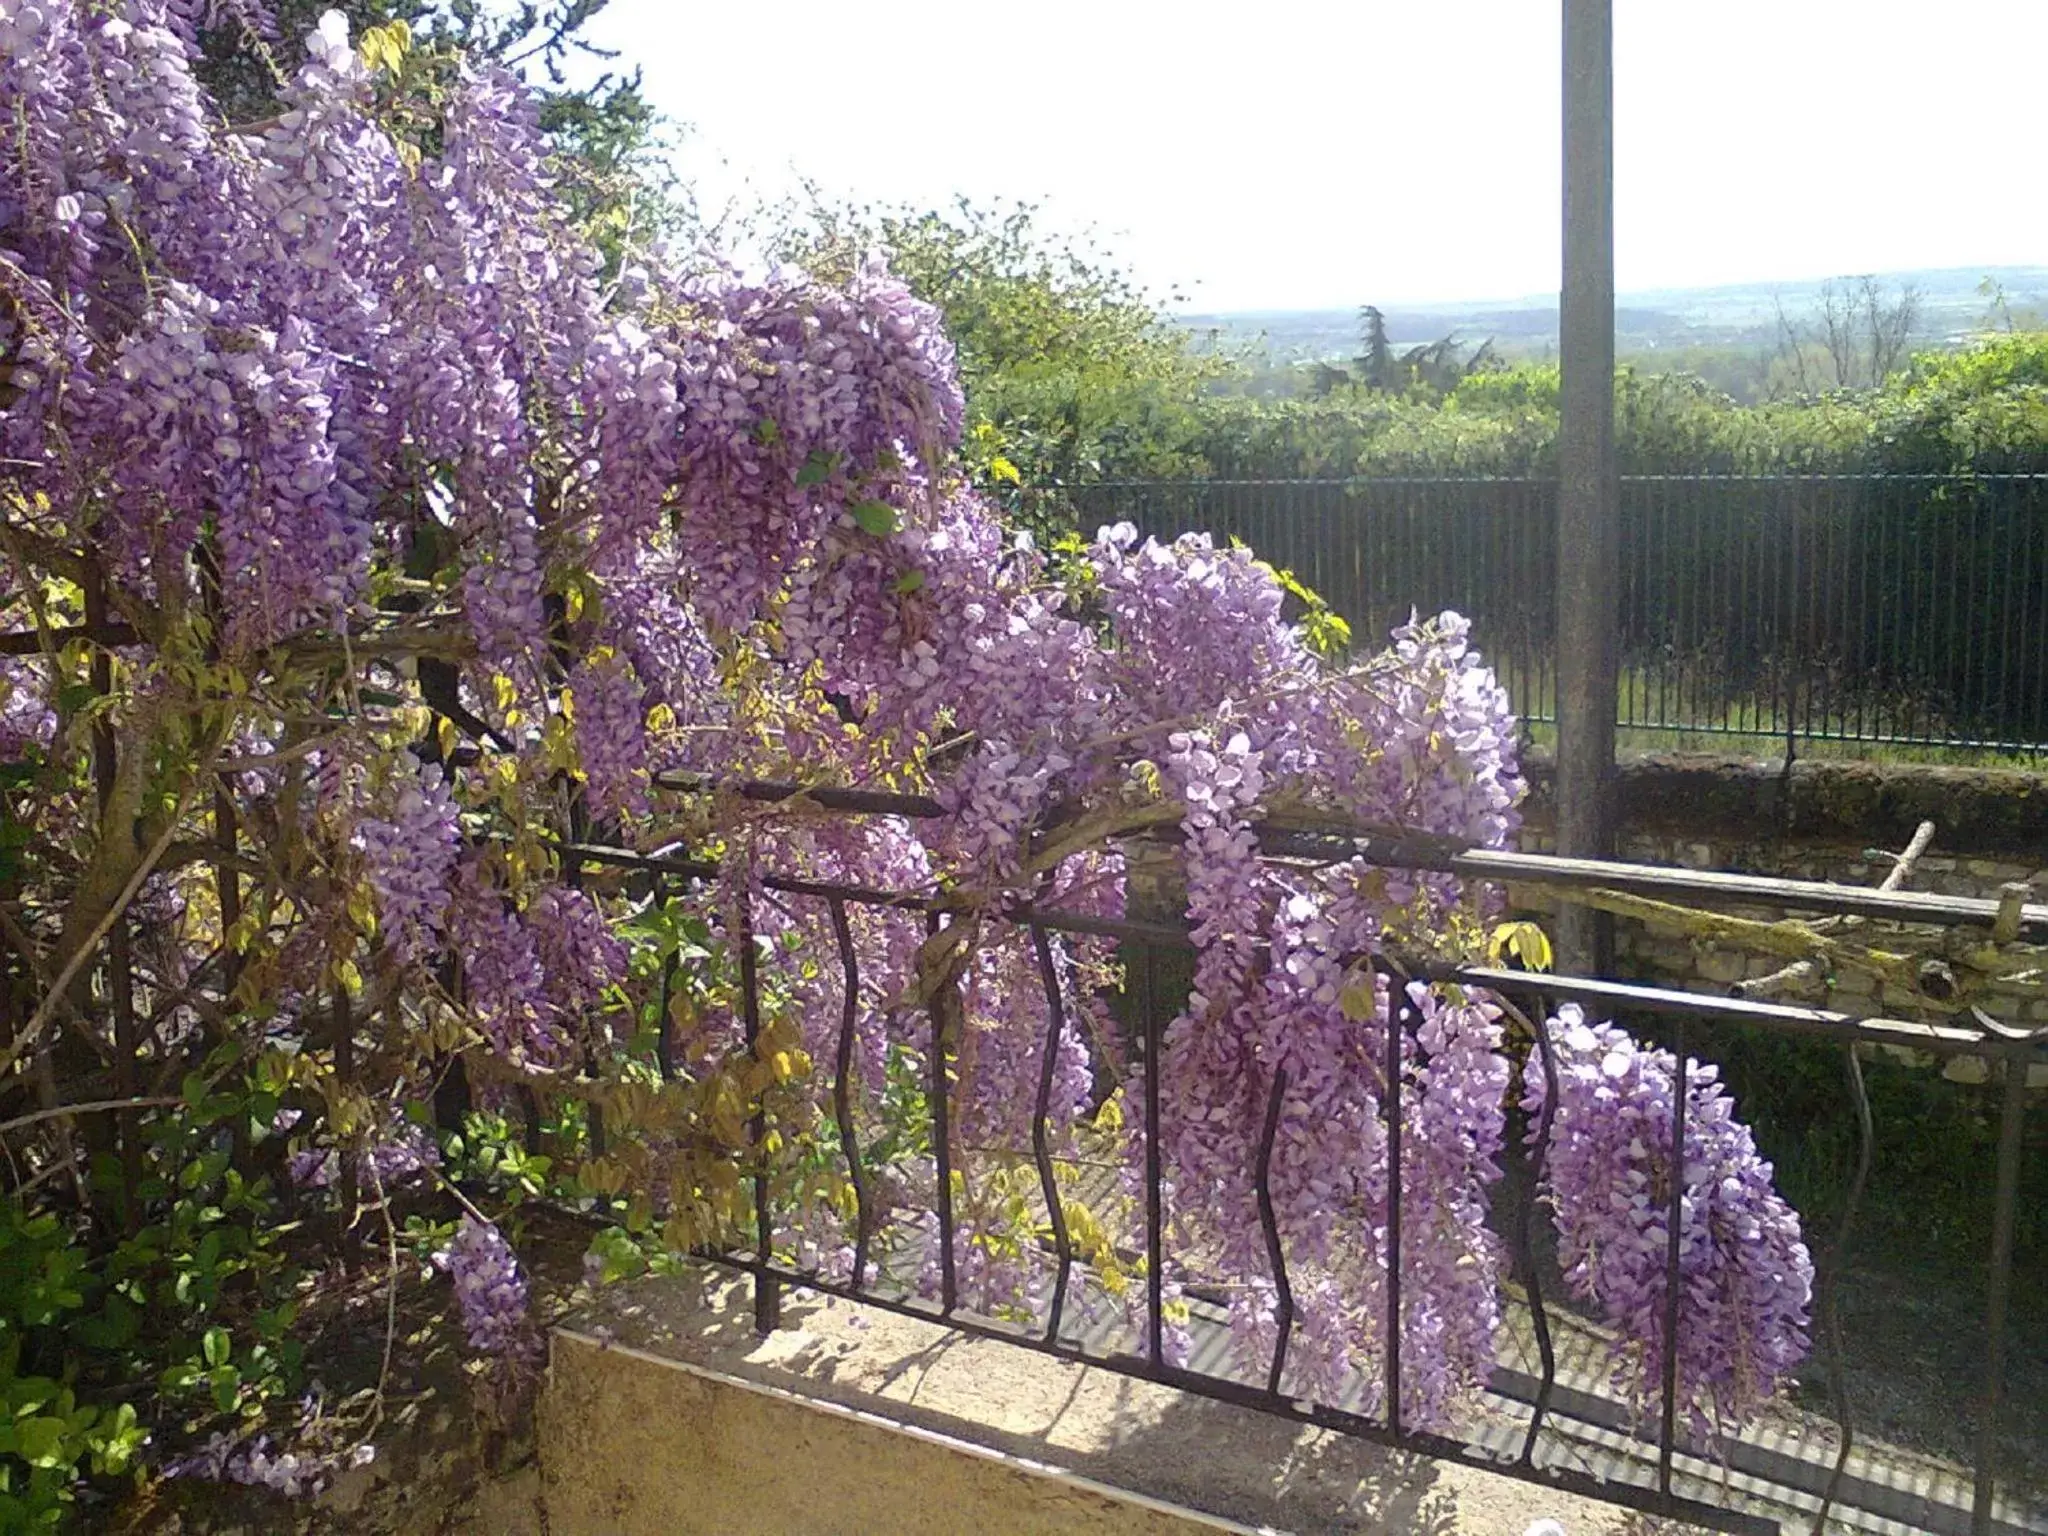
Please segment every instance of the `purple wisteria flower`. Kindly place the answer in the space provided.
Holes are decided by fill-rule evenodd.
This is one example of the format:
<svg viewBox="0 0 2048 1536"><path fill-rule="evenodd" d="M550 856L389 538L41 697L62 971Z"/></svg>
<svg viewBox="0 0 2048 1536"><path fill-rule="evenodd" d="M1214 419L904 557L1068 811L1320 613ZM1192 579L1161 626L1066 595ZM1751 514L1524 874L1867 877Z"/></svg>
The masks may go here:
<svg viewBox="0 0 2048 1536"><path fill-rule="evenodd" d="M1621 1337L1616 1379L1638 1403L1648 1403L1661 1384L1671 1186L1680 1184L1678 1383L1697 1434L1746 1421L1806 1352L1814 1271L1797 1215L1773 1190L1771 1165L1760 1157L1750 1131L1738 1122L1714 1067L1687 1060L1683 1164L1673 1167L1671 1145L1677 1064L1670 1052L1646 1049L1613 1024L1588 1023L1577 1005L1566 1004L1551 1025L1558 1084L1544 1173L1545 1193L1555 1212L1567 1282L1578 1295L1598 1303ZM1548 1096L1544 1076L1531 1069L1525 1103L1535 1116Z"/></svg>
<svg viewBox="0 0 2048 1536"><path fill-rule="evenodd" d="M428 765L399 780L382 815L366 817L357 823L356 840L363 852L368 880L378 899L382 931L394 955L403 963L425 956L440 937L451 894L450 884L461 850L459 809L448 792L439 767Z"/></svg>
<svg viewBox="0 0 2048 1536"><path fill-rule="evenodd" d="M485 1355L515 1359L531 1355L536 1341L528 1321L528 1289L514 1253L496 1225L465 1214L450 1245L435 1255L435 1264L451 1277L470 1347Z"/></svg>

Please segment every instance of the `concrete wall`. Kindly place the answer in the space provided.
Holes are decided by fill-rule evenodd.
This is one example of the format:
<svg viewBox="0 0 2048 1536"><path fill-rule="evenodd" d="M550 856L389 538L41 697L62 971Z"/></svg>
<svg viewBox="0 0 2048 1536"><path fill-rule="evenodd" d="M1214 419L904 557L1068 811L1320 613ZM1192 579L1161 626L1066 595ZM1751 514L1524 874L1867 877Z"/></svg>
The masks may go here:
<svg viewBox="0 0 2048 1536"><path fill-rule="evenodd" d="M783 1329L763 1338L752 1332L748 1285L717 1266L689 1263L677 1274L606 1286L554 1338L535 1439L548 1536L719 1532L750 1536L1024 1536L1135 1532L1143 1536L1206 1536L1213 1532L1288 1531L1330 1536L1407 1532L1444 1536L1520 1536L1538 1518L1558 1519L1575 1536L1641 1536L1644 1527L1628 1512L1466 1466L1383 1447L872 1307L786 1292ZM1691 1530L1671 1522L1662 1536Z"/></svg>
<svg viewBox="0 0 2048 1536"><path fill-rule="evenodd" d="M957 1536L964 1532L1030 1532L1053 1536L1205 1536L1250 1529L1117 1491L1062 1471L877 1415L563 1330L553 1335L549 1379L540 1412L542 1487L550 1536L865 1536Z"/></svg>

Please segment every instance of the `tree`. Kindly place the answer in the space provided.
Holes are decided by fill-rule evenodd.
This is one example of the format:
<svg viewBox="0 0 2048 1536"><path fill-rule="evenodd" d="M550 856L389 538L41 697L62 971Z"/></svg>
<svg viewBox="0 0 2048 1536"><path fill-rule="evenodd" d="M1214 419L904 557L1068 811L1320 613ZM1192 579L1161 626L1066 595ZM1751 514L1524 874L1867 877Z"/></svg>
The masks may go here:
<svg viewBox="0 0 2048 1536"><path fill-rule="evenodd" d="M1787 387L1797 396L1810 396L1823 387L1839 390L1880 389L1905 362L1919 316L1920 294L1910 282L1891 292L1872 275L1826 281L1821 287L1817 316L1804 322L1787 318L1781 298L1776 301L1774 350L1763 366L1761 381L1767 395Z"/></svg>
<svg viewBox="0 0 2048 1536"><path fill-rule="evenodd" d="M1468 355L1454 334L1409 348L1396 357L1388 338L1381 310L1368 304L1361 309L1362 350L1349 371L1321 361L1308 366L1310 397L1322 397L1351 386L1370 392L1440 399L1449 394L1466 377L1501 366L1490 339Z"/></svg>
<svg viewBox="0 0 2048 1536"><path fill-rule="evenodd" d="M829 275L850 273L867 251L879 252L919 298L937 307L957 348L970 414L968 451L992 491L1017 483L1042 489L1089 479L1178 474L1202 467L1189 450L1205 390L1232 369L1229 358L1200 353L1119 265L1085 243L1049 234L1031 204L984 207L963 200L948 212L835 208L815 200L778 242L785 257Z"/></svg>
<svg viewBox="0 0 2048 1536"><path fill-rule="evenodd" d="M1395 365L1383 314L1376 306L1366 305L1361 311L1364 332L1362 353L1357 361L1357 379L1367 388L1385 392L1396 388Z"/></svg>

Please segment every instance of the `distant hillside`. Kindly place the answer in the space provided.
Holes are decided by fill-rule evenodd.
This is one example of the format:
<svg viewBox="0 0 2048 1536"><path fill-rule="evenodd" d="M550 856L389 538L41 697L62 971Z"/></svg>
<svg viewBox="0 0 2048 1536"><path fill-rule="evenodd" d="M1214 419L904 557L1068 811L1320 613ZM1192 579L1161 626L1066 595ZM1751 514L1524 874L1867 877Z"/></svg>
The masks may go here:
<svg viewBox="0 0 2048 1536"><path fill-rule="evenodd" d="M1619 295L1616 317L1617 347L1624 355L1682 348L1767 346L1775 340L1779 304L1795 323L1818 309L1822 284L1817 279L1638 292ZM1390 340L1398 345L1424 343L1452 334L1473 345L1491 339L1500 353L1515 357L1542 356L1557 346L1557 305L1553 297L1531 296L1520 299L1383 307ZM1988 278L2002 288L2013 314L2048 312L2048 266L1920 270L1877 274L1889 290L1908 283L1919 293L1918 341L1931 345L1959 339L1984 326L1989 305L1979 286ZM1358 349L1359 317L1354 309L1179 314L1173 320L1227 348L1262 347L1275 363L1341 359Z"/></svg>

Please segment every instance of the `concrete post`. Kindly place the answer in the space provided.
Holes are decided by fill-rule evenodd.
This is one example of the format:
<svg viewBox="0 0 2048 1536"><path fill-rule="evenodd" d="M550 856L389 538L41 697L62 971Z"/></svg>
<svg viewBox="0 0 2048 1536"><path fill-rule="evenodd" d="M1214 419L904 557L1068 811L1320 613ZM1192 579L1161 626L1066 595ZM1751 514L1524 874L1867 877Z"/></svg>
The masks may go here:
<svg viewBox="0 0 2048 1536"><path fill-rule="evenodd" d="M1618 675L1619 585L1618 487L1614 437L1614 330L1612 0L1563 0L1563 281L1560 309L1561 404L1557 546L1558 756L1556 782L1558 851L1569 856L1604 857L1613 854L1612 798ZM1611 924L1603 914L1566 906L1558 920L1559 962L1566 967L1604 972L1611 966Z"/></svg>

